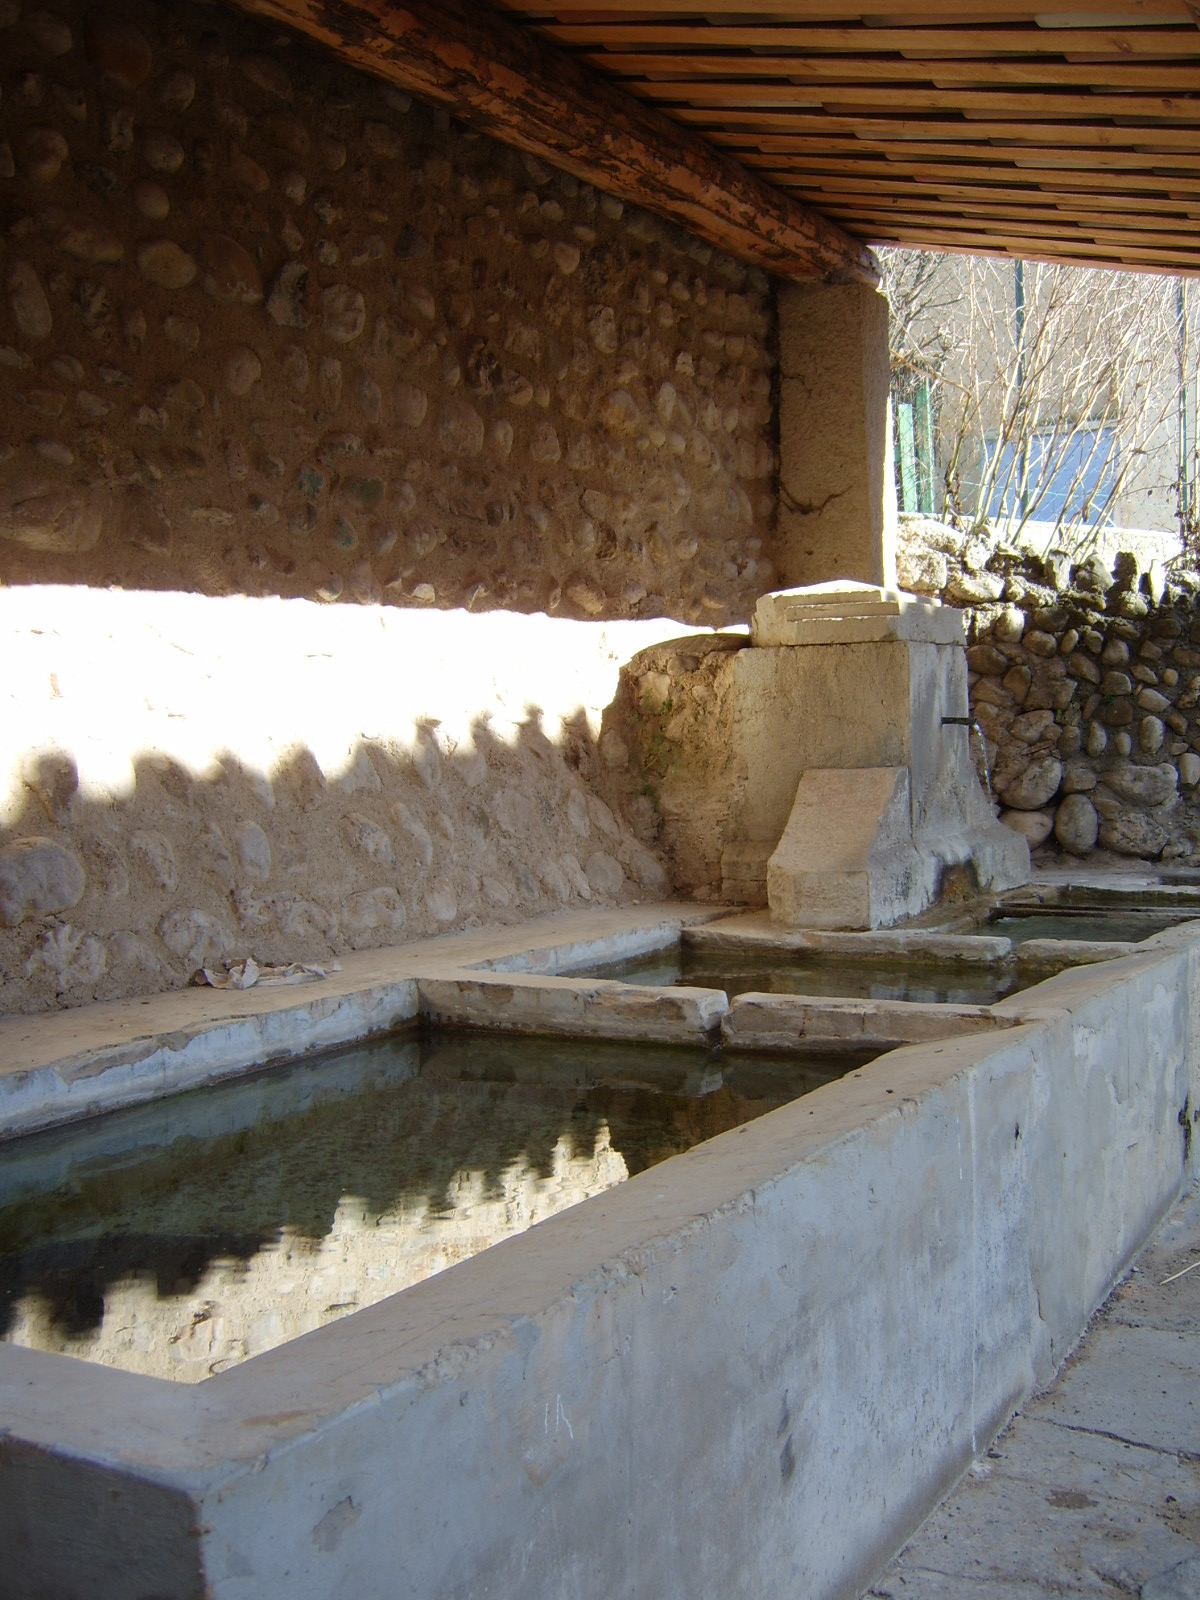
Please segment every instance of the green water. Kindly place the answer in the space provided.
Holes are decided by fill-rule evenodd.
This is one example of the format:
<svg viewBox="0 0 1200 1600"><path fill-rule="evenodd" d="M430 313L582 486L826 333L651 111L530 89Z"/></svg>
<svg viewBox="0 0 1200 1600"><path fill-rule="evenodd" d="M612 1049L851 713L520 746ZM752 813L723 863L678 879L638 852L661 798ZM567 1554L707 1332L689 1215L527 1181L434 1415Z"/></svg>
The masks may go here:
<svg viewBox="0 0 1200 1600"><path fill-rule="evenodd" d="M195 1381L407 1287L663 1160L837 1078L866 1057L804 1055L785 1060L709 1050L445 1033L423 1037L409 1034L0 1146L0 1338L169 1378Z"/></svg>
<svg viewBox="0 0 1200 1600"><path fill-rule="evenodd" d="M794 993L841 998L917 1001L932 1003L991 1004L1014 991L1018 982L1014 966L949 968L945 965L896 960L766 956L751 953L695 951L673 945L671 949L593 969L572 976L611 978L631 983L658 986L687 985L723 989L730 997L747 992Z"/></svg>
<svg viewBox="0 0 1200 1600"><path fill-rule="evenodd" d="M1125 941L1138 942L1192 917L1194 912L1146 912L1088 908L1060 909L1049 911L1000 910L992 913L979 930L988 934L1007 937L1014 942L1043 938L1088 941Z"/></svg>

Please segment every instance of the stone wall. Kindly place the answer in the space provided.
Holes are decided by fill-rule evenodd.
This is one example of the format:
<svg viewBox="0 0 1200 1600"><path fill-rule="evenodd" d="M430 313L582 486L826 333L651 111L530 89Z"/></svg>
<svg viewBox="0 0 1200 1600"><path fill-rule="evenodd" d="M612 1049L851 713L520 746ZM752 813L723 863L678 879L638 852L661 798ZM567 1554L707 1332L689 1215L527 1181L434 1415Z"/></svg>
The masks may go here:
<svg viewBox="0 0 1200 1600"><path fill-rule="evenodd" d="M91 6L58 0L49 9L0 0L0 409L0 578L9 583L66 582L608 617L671 614L699 624L746 617L756 595L773 585L775 327L768 280L674 228L486 138L228 8L143 0Z"/></svg>
<svg viewBox="0 0 1200 1600"><path fill-rule="evenodd" d="M971 712L978 730L973 742L981 777L986 775L1005 823L1026 835L1038 858L1124 857L1183 862L1195 856L1200 837L1200 574L1155 565L1141 572L1133 555L1119 554L1111 566L1097 558L1075 561L1056 552L1044 559L968 536L930 519L901 517L900 586L966 609Z"/></svg>
<svg viewBox="0 0 1200 1600"><path fill-rule="evenodd" d="M598 741L602 711L614 694L618 661L676 625L399 611L389 606L334 607L294 600L138 594L36 587L0 590L0 634L18 668L0 687L0 1012L23 1012L179 987L205 967L222 980L230 963L329 965L342 953L486 923L506 924L562 907L661 898L668 884L654 849L658 820L645 797L629 797L621 750Z"/></svg>

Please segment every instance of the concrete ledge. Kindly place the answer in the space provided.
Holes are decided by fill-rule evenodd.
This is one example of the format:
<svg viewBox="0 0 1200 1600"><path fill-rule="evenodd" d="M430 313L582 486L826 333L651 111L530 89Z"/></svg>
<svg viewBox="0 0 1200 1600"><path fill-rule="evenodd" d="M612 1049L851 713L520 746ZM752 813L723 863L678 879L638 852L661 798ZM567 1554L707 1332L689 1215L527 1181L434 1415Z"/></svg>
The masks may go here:
<svg viewBox="0 0 1200 1600"><path fill-rule="evenodd" d="M1014 947L1007 937L952 933L923 929L892 929L858 933L779 927L765 914L746 914L683 928L681 939L689 949L760 955L838 955L862 960L929 961L956 966L991 965L1011 959Z"/></svg>
<svg viewBox="0 0 1200 1600"><path fill-rule="evenodd" d="M428 1020L454 1025L547 1034L691 1044L709 1042L718 1031L729 1004L724 991L680 986L664 988L626 984L613 980L583 980L512 973L503 977L463 973L418 980L420 1012Z"/></svg>
<svg viewBox="0 0 1200 1600"><path fill-rule="evenodd" d="M1027 940L1016 945L1015 950L1019 973L1053 974L1069 967L1090 965L1122 958L1142 949L1140 942L1125 941L1076 940L1044 938Z"/></svg>
<svg viewBox="0 0 1200 1600"><path fill-rule="evenodd" d="M145 998L99 1003L51 1013L0 1017L0 1139L205 1085L273 1062L350 1043L397 1027L417 1016L416 977L458 972L471 964L534 969L640 953L676 940L682 926L720 913L713 908L666 903L553 914L505 928L493 928L348 954L325 979L296 987L256 986L244 991L193 986Z"/></svg>
<svg viewBox="0 0 1200 1600"><path fill-rule="evenodd" d="M0 1072L0 1139L214 1083L257 1066L327 1048L399 1026L417 1015L418 995L416 981L408 978L343 994L330 994L319 985L287 992L291 1003L203 1022L169 1033L150 1033L128 1041L94 1045L60 1059L24 1068L8 1061Z"/></svg>
<svg viewBox="0 0 1200 1600"><path fill-rule="evenodd" d="M1200 1083L1200 947L1194 942L1064 974L1039 987L1030 1022L906 1048L655 1169L407 1292L191 1388L0 1346L0 1539L10 1600L125 1600L136 1591L225 1600L321 1600L342 1592L600 1599L635 1594L666 1600L848 1599L862 1591L1024 1396L1050 1378L1112 1282L1179 1191L1189 1171L1179 1114Z"/></svg>
<svg viewBox="0 0 1200 1600"><path fill-rule="evenodd" d="M746 993L735 997L721 1024L722 1040L733 1049L792 1051L802 1044L855 1047L874 1046L886 1051L903 1044L942 1039L1008 1025L987 1006L876 1000L840 1000L826 997L767 993Z"/></svg>

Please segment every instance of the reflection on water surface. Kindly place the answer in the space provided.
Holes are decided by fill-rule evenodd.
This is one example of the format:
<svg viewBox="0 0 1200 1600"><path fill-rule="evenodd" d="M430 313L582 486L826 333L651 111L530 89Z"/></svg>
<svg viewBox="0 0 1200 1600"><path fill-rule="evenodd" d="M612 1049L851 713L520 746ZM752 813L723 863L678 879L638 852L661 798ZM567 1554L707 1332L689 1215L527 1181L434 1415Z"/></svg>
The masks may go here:
<svg viewBox="0 0 1200 1600"><path fill-rule="evenodd" d="M810 1055L788 1061L694 1049L459 1034L400 1036L0 1147L0 1338L164 1377L194 1381L401 1290L680 1151L778 1106L862 1063L862 1057Z"/></svg>

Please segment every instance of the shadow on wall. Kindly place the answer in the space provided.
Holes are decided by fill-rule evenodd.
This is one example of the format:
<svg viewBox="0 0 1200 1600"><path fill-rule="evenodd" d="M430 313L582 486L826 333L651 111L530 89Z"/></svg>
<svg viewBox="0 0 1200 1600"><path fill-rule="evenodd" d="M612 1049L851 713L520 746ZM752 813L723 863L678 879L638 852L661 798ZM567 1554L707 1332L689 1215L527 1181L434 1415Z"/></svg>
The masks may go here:
<svg viewBox="0 0 1200 1600"><path fill-rule="evenodd" d="M0 852L0 997L10 1013L158 990L187 982L199 970L251 956L259 963L326 962L347 950L387 945L482 923L508 923L558 907L660 897L667 879L652 849L656 820L648 801L612 808L587 782L604 771L582 711L556 745L542 731L540 710L531 708L512 745L495 736L483 716L472 721L469 742L441 739L434 719L419 721L409 750L391 741L358 740L343 773L330 779L309 747L293 745L268 779L225 751L215 755L202 775L160 752L135 757L133 790L116 802L83 796L74 759L64 752L37 752L24 763L27 797Z"/></svg>

